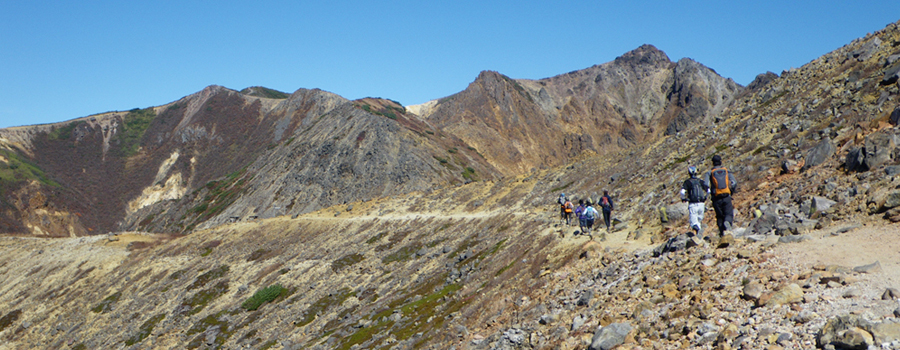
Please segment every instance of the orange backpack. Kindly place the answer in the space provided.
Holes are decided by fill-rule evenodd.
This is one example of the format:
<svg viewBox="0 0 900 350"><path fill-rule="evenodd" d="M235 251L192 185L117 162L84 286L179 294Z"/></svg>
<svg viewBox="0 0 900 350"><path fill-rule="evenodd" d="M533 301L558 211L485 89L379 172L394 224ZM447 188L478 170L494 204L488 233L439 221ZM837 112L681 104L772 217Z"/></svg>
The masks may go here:
<svg viewBox="0 0 900 350"><path fill-rule="evenodd" d="M713 195L717 196L724 195L731 195L731 187L728 170L724 167L712 169L710 176L711 188Z"/></svg>

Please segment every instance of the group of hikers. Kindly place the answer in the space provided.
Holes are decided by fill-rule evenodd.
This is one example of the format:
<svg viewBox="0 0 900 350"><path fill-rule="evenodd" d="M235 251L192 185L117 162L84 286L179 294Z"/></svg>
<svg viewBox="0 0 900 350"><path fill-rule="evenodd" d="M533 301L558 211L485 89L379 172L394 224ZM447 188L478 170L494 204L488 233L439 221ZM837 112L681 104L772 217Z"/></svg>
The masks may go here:
<svg viewBox="0 0 900 350"><path fill-rule="evenodd" d="M702 222L704 218L706 200L711 197L720 236L732 230L733 220L733 205L731 195L735 190L737 182L734 176L727 168L722 165L722 159L718 154L711 157L712 167L702 178L698 178L698 170L696 166L692 165L688 167L689 178L685 180L680 191L681 200L688 203L689 225L693 235L701 239L709 240L709 236L704 236ZM573 215L577 218L582 233L588 234L592 231L595 219L600 217L591 198L577 200L579 204L576 208L565 194L561 193L557 201L560 207L560 219L570 226ZM607 231L611 228L611 215L613 208L613 202L608 190L604 190L603 195L596 204L600 206Z"/></svg>
<svg viewBox="0 0 900 350"><path fill-rule="evenodd" d="M576 208L570 199L566 197L565 193L561 193L557 201L560 206L560 221L564 220L569 227L571 223L573 215L577 218L581 233L589 235L593 228L595 220L601 215L594 206L594 203L591 197L577 200L579 204ZM604 190L603 195L598 200L596 204L600 206L606 228L608 232L611 227L611 213L613 209L613 202L609 194L608 190Z"/></svg>

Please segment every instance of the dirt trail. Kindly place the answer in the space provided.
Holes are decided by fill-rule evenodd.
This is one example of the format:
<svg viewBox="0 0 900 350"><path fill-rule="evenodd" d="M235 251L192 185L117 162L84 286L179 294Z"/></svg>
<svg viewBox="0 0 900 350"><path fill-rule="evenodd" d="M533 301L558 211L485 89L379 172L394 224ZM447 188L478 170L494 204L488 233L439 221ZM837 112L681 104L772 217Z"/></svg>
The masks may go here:
<svg viewBox="0 0 900 350"><path fill-rule="evenodd" d="M838 265L851 268L867 265L877 262L881 265L881 270L866 274L861 274L861 280L868 287L882 293L886 287L900 288L900 224L883 225L879 224L862 226L844 233L838 233L839 229L851 226L849 223L830 228L811 232L812 240L791 244L779 244L775 249L775 253L788 263L808 270L817 265Z"/></svg>

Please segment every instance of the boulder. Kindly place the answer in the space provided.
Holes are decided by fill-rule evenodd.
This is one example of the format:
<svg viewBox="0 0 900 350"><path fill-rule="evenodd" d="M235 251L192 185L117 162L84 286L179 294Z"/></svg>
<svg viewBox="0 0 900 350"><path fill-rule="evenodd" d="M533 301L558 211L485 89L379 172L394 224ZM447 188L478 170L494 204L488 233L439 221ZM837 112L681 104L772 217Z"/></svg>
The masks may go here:
<svg viewBox="0 0 900 350"><path fill-rule="evenodd" d="M884 76L881 83L884 85L887 85L895 83L900 79L900 63L897 63L892 66L886 69Z"/></svg>
<svg viewBox="0 0 900 350"><path fill-rule="evenodd" d="M794 283L792 283L783 287L773 294L765 303L766 306L778 306L780 305L794 303L802 301L804 293L800 286Z"/></svg>
<svg viewBox="0 0 900 350"><path fill-rule="evenodd" d="M895 125L899 125L897 124L900 123L900 106L898 106L898 107L894 109L889 118L891 124Z"/></svg>
<svg viewBox="0 0 900 350"><path fill-rule="evenodd" d="M881 270L881 266L879 261L875 261L875 262L867 265L859 266L853 268L854 273L855 272L862 273L870 273L877 272Z"/></svg>
<svg viewBox="0 0 900 350"><path fill-rule="evenodd" d="M864 171L868 170L865 164L865 153L863 149L855 148L850 148L846 156L844 165L846 170L851 171Z"/></svg>
<svg viewBox="0 0 900 350"><path fill-rule="evenodd" d="M676 222L683 218L688 218L688 204L683 202L679 202L677 203L671 204L665 207L665 209L668 218L668 222Z"/></svg>
<svg viewBox="0 0 900 350"><path fill-rule="evenodd" d="M826 211L836 204L838 203L825 197L814 196L811 200L810 211L809 216L812 217L814 213L818 212L822 212Z"/></svg>
<svg viewBox="0 0 900 350"><path fill-rule="evenodd" d="M864 161L865 166L869 169L875 169L887 163L891 160L891 154L897 146L898 142L897 137L891 130L881 130L883 131L876 132L867 136L864 143L865 160Z"/></svg>
<svg viewBox="0 0 900 350"><path fill-rule="evenodd" d="M808 152L805 159L805 163L801 170L805 171L810 168L821 164L828 160L836 152L836 148L833 144L830 138L827 137L824 139L811 149Z"/></svg>
<svg viewBox="0 0 900 350"><path fill-rule="evenodd" d="M612 323L605 327L600 328L593 336L589 350L608 350L623 343L633 327L628 323Z"/></svg>
<svg viewBox="0 0 900 350"><path fill-rule="evenodd" d="M871 327L871 331L875 344L882 344L894 342L900 340L900 324L891 320L885 320L885 321L878 323Z"/></svg>

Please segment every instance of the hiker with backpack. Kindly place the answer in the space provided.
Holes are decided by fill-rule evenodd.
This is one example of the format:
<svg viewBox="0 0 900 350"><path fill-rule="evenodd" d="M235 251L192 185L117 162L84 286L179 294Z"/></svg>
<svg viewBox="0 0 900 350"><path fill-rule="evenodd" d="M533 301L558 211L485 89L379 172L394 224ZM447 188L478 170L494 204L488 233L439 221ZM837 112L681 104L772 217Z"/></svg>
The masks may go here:
<svg viewBox="0 0 900 350"><path fill-rule="evenodd" d="M564 193L561 193L557 201L560 206L560 215L561 215L560 219L561 221L565 220L567 226L570 225L570 221L572 214L574 210L574 205L566 197Z"/></svg>
<svg viewBox="0 0 900 350"><path fill-rule="evenodd" d="M705 202L707 198L709 190L709 186L702 180L697 177L697 167L692 165L688 167L689 178L684 182L680 192L681 201L688 203L689 220L690 228L694 230L697 237L703 240L702 227L702 222L704 217L705 207Z"/></svg>
<svg viewBox="0 0 900 350"><path fill-rule="evenodd" d="M578 219L580 230L582 232L584 232L585 223L584 212L586 208L585 203L583 199L579 199L579 204L576 208L574 212L576 219Z"/></svg>
<svg viewBox="0 0 900 350"><path fill-rule="evenodd" d="M603 190L603 195L598 202L602 210L603 216L607 231L609 231L611 226L611 212L613 209L613 202L607 190Z"/></svg>
<svg viewBox="0 0 900 350"><path fill-rule="evenodd" d="M592 206L590 202L587 202L587 206L584 212L584 222L585 220L583 232L587 232L589 236L595 220L599 215L598 211ZM592 240L592 235L591 238Z"/></svg>
<svg viewBox="0 0 900 350"><path fill-rule="evenodd" d="M704 180L708 185L710 193L712 196L712 203L715 211L717 224L721 236L727 231L731 231L733 223L733 205L731 195L735 190L737 182L732 173L726 167L722 166L722 158L718 155L714 155L711 160L714 167L709 172L705 173Z"/></svg>

